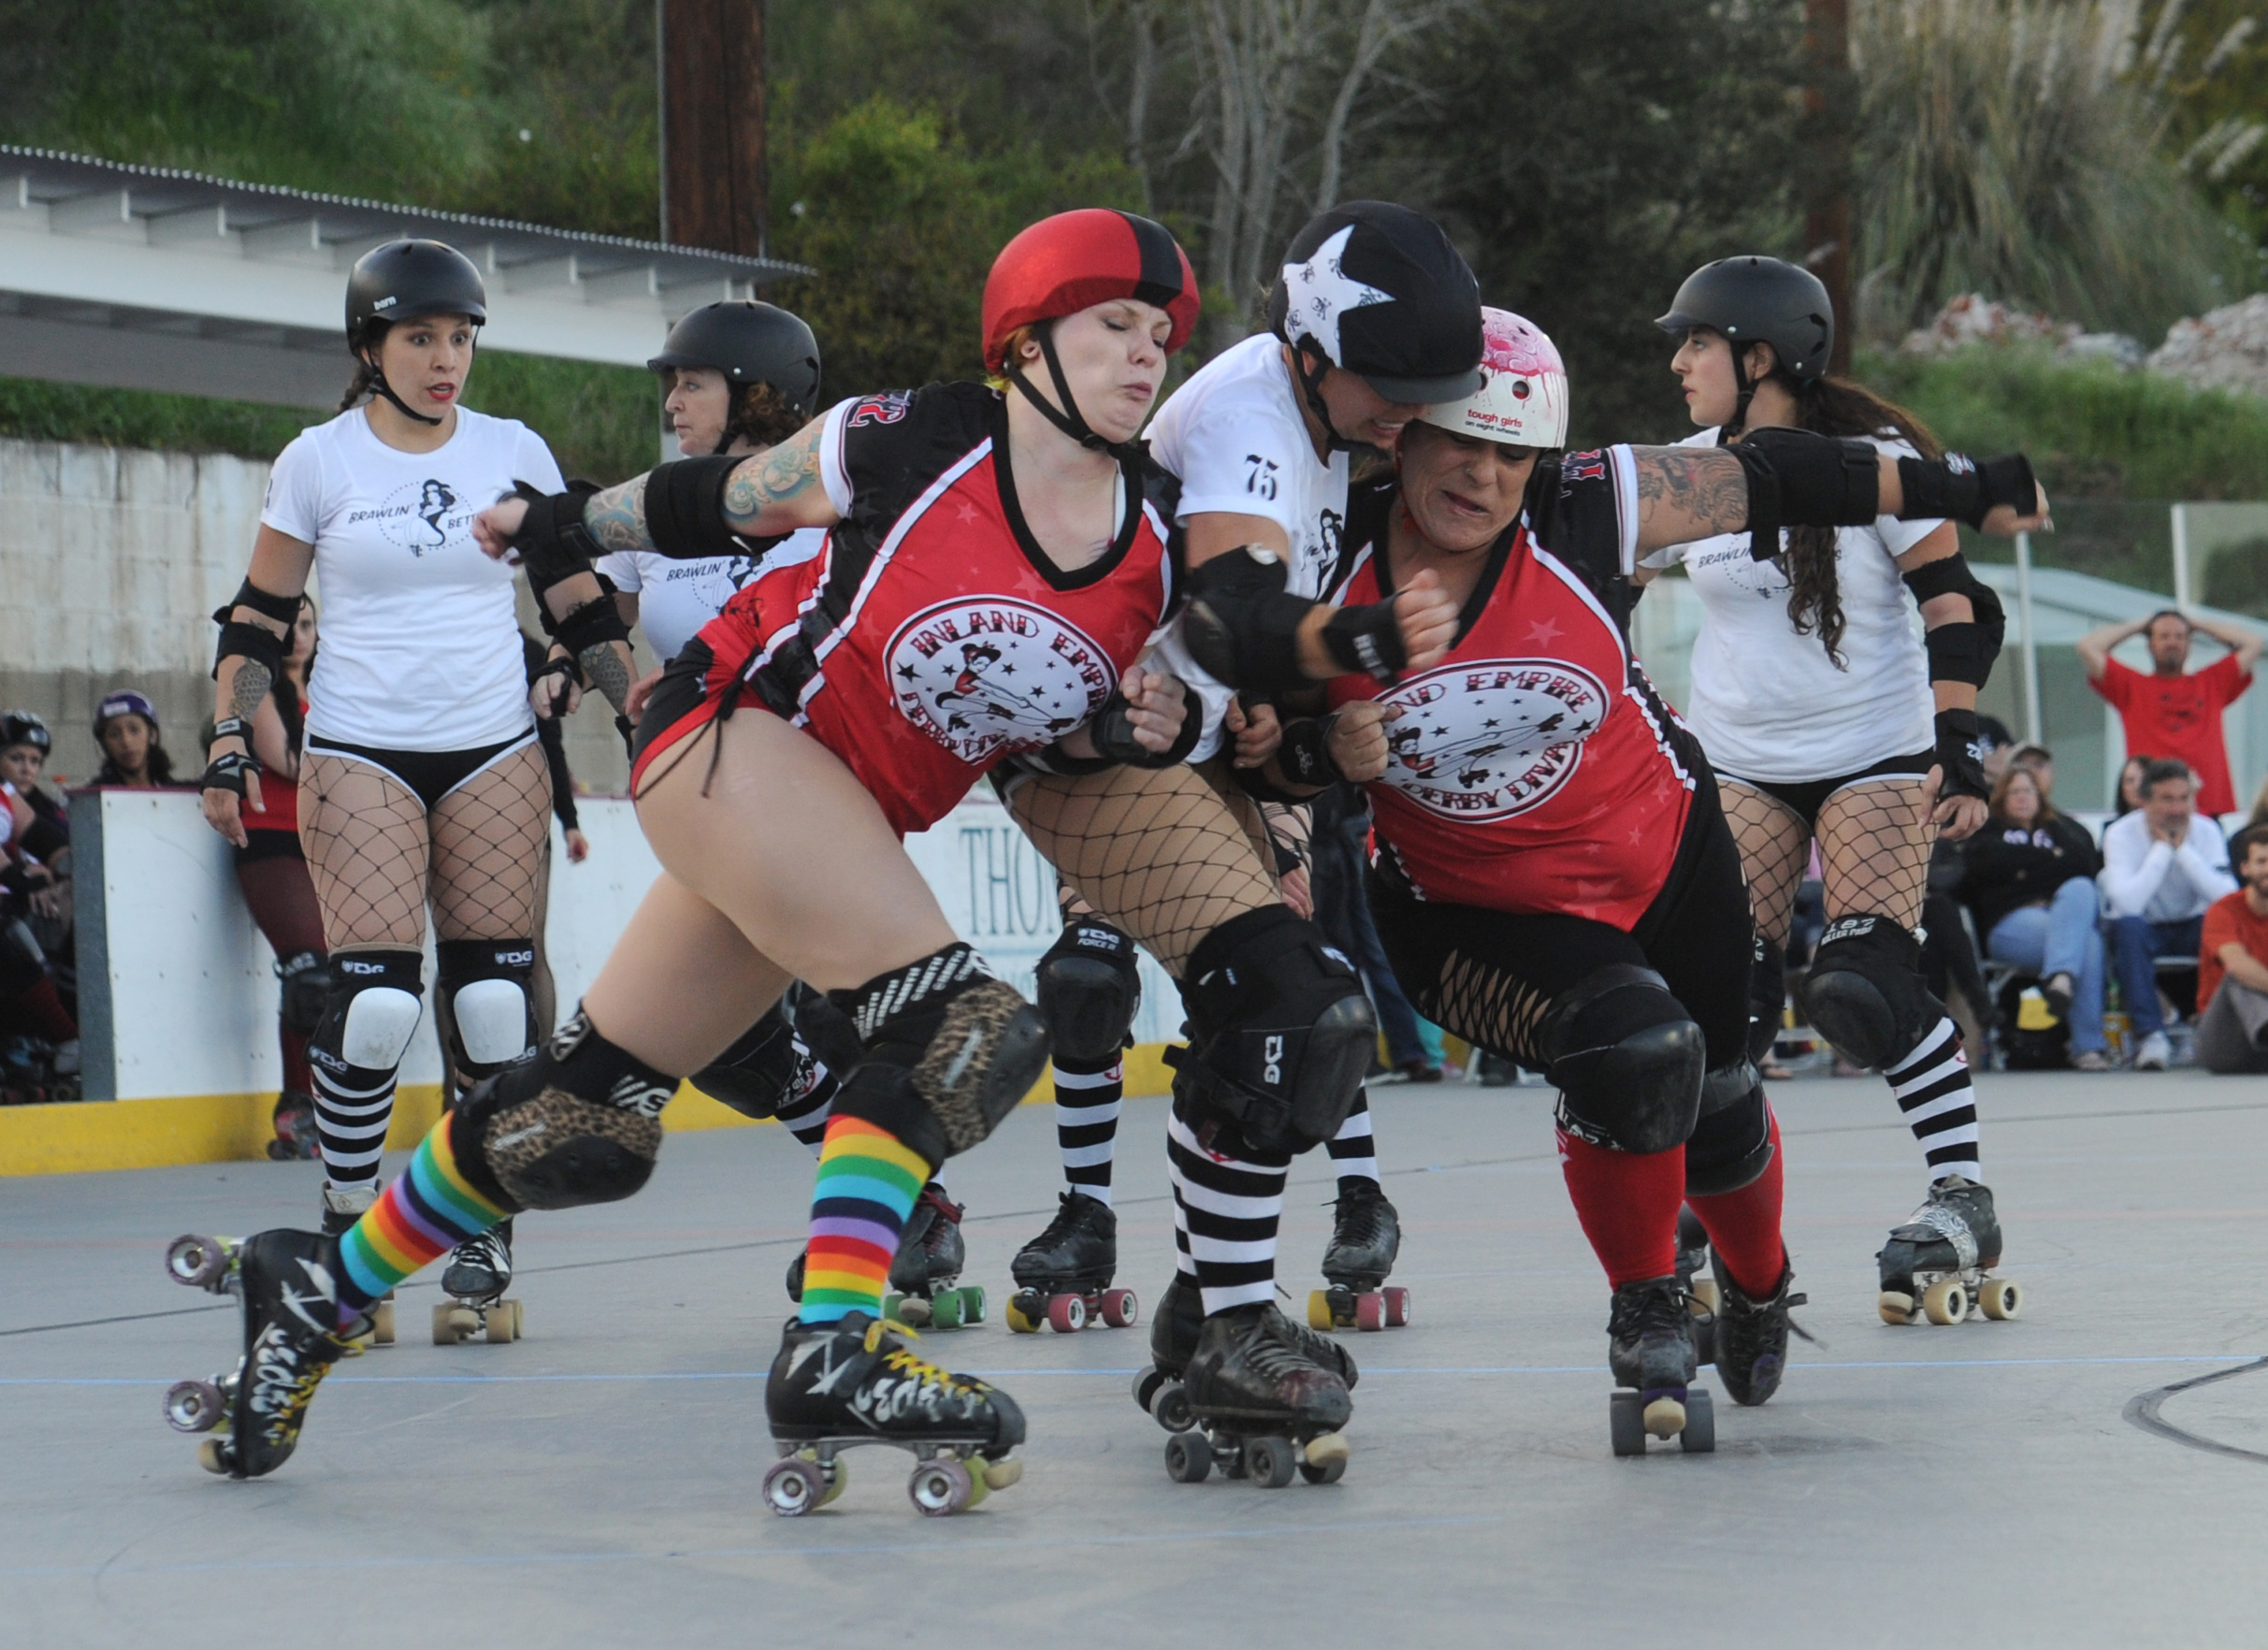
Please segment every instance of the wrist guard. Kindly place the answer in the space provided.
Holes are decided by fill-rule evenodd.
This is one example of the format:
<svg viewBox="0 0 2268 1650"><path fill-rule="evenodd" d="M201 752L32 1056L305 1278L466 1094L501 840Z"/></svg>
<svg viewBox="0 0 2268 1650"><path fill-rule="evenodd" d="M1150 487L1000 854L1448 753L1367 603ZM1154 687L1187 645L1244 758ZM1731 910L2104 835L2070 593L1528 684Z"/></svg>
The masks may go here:
<svg viewBox="0 0 2268 1650"><path fill-rule="evenodd" d="M1328 655L1348 673L1365 673L1383 684L1394 684L1408 658L1392 599L1378 602L1337 609L1327 621L1322 636Z"/></svg>
<svg viewBox="0 0 2268 1650"><path fill-rule="evenodd" d="M1278 754L1278 764L1286 778L1299 785L1322 789L1346 778L1330 754L1327 744L1336 716L1303 718L1287 723Z"/></svg>
<svg viewBox="0 0 2268 1650"><path fill-rule="evenodd" d="M742 549L724 514L723 491L733 470L748 458L744 456L709 456L666 462L655 468L644 479L643 508L649 535L657 553L674 559L697 559L732 554Z"/></svg>
<svg viewBox="0 0 2268 1650"><path fill-rule="evenodd" d="M211 744L224 737L235 737L243 741L249 750L251 740L251 724L241 717L230 716L216 720L212 728Z"/></svg>
<svg viewBox="0 0 2268 1650"><path fill-rule="evenodd" d="M1287 594L1289 569L1283 558L1265 547L1247 545L1210 559L1189 573L1189 601L1181 621L1192 656L1204 670L1227 686L1267 692L1288 691L1307 685L1298 659L1298 629L1314 601Z"/></svg>
<svg viewBox="0 0 2268 1650"><path fill-rule="evenodd" d="M256 766L254 760L244 752L230 752L212 758L198 783L201 790L226 790L242 799L246 793L245 773Z"/></svg>
<svg viewBox="0 0 2268 1650"><path fill-rule="evenodd" d="M2019 453L1976 461L1958 454L1947 454L1942 461L1900 457L1898 468L1904 499L1899 518L1909 520L1945 518L1980 528L1986 514L1997 505L2009 505L2021 516L2030 514L2037 503L2036 481L2028 458Z"/></svg>
<svg viewBox="0 0 2268 1650"><path fill-rule="evenodd" d="M1151 769L1169 768L1185 761L1202 735L1206 714L1200 694L1184 683L1184 717L1175 742L1163 751L1150 751L1134 738L1129 705L1121 688L1115 688L1087 726L1098 755L1089 759L1065 752L1060 741L1045 750L1046 770L1064 775L1082 775L1120 766Z"/></svg>
<svg viewBox="0 0 2268 1650"><path fill-rule="evenodd" d="M528 501L521 528L512 536L511 544L519 557L540 613L549 615L542 598L551 587L576 573L588 572L601 551L583 524L583 511L589 498L599 490L594 484L570 480L564 493L545 496L525 481L515 484L514 495Z"/></svg>
<svg viewBox="0 0 2268 1650"><path fill-rule="evenodd" d="M562 676L578 688L587 687L587 680L578 659L571 656L559 656L547 659L530 678L531 686L548 676Z"/></svg>
<svg viewBox="0 0 2268 1650"><path fill-rule="evenodd" d="M1748 483L1747 520L1752 560L1764 560L1779 554L1781 528L1792 526L1864 526L1879 515L1879 454L1871 444L1861 440L1830 438L1798 429L1773 427L1755 430L1726 449L1740 461Z"/></svg>
<svg viewBox="0 0 2268 1650"><path fill-rule="evenodd" d="M1941 773L1939 800L1966 795L1988 801L1991 792L1974 745L1980 731L1978 715L1972 710L1953 709L1937 712L1934 720L1936 755Z"/></svg>

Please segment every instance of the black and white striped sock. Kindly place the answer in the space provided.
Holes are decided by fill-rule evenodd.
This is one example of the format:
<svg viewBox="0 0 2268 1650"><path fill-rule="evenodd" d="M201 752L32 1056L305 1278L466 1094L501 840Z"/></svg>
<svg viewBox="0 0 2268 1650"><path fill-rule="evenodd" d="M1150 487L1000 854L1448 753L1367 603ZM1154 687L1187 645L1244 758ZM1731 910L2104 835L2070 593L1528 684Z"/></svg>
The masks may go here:
<svg viewBox="0 0 2268 1650"><path fill-rule="evenodd" d="M1278 1235L1290 1161L1288 1155L1267 1162L1235 1158L1203 1146L1177 1109L1169 1121L1169 1161L1175 1197L1177 1264L1199 1286L1205 1311L1209 1315L1238 1306L1274 1301Z"/></svg>
<svg viewBox="0 0 2268 1650"><path fill-rule="evenodd" d="M394 1104L397 1068L374 1069L347 1065L336 1076L322 1064L311 1064L320 1148L327 1182L340 1189L372 1183L377 1180Z"/></svg>
<svg viewBox="0 0 2268 1650"><path fill-rule="evenodd" d="M787 1097L774 1114L782 1124L816 1157L821 1153L833 1098L840 1085L829 1068L796 1036L793 1040L796 1064Z"/></svg>
<svg viewBox="0 0 2268 1650"><path fill-rule="evenodd" d="M1956 1173L1981 1184L1978 1122L1970 1071L1955 1021L1947 1015L1910 1055L1883 1074L1925 1155L1932 1182Z"/></svg>
<svg viewBox="0 0 2268 1650"><path fill-rule="evenodd" d="M1366 1089L1358 1090L1353 1107L1333 1138L1326 1143L1327 1151L1334 1162L1341 1194L1351 1191L1350 1181L1380 1182L1380 1177Z"/></svg>
<svg viewBox="0 0 2268 1650"><path fill-rule="evenodd" d="M1116 1135L1121 1109L1123 1079L1122 1055L1114 1054L1102 1061L1076 1061L1060 1055L1053 1063L1055 1121L1065 1181L1069 1190L1109 1206L1112 1202L1112 1172Z"/></svg>

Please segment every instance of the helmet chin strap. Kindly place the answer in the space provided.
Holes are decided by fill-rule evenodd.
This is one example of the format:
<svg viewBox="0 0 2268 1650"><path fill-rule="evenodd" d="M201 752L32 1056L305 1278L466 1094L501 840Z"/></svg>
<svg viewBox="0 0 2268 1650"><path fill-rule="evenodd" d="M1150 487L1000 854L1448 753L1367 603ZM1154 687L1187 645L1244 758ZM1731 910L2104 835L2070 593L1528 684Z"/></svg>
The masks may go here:
<svg viewBox="0 0 2268 1650"><path fill-rule="evenodd" d="M1744 360L1744 349L1727 340L1738 394L1734 412L1719 433L1720 445L1738 439L1744 431L1746 418L1757 385L1749 378Z"/></svg>
<svg viewBox="0 0 2268 1650"><path fill-rule="evenodd" d="M1004 366L1004 376L1047 421L1061 432L1087 449L1110 456L1122 464L1138 463L1145 455L1145 446L1139 440L1114 443L1091 429L1079 412L1052 340L1052 324L1042 324L1037 329L1037 339L1062 406L1052 403L1027 380L1018 364L1011 360Z"/></svg>
<svg viewBox="0 0 2268 1650"><path fill-rule="evenodd" d="M1320 387L1330 368L1328 363L1310 371L1307 352L1302 343L1291 347L1294 373L1309 409L1325 431L1327 451L1336 452L1352 452L1365 444L1348 440L1337 430Z"/></svg>
<svg viewBox="0 0 2268 1650"><path fill-rule="evenodd" d="M376 360L365 356L373 375L371 388L405 416L428 426L439 427L444 420L441 417L429 416L412 410L393 390L386 379L382 366Z"/></svg>

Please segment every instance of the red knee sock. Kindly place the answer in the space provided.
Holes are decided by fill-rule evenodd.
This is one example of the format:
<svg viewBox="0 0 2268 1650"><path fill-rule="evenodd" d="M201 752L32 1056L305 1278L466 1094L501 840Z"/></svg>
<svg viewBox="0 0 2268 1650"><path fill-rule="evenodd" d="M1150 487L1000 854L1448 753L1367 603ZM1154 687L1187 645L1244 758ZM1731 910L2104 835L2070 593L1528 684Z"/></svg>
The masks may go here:
<svg viewBox="0 0 2268 1650"><path fill-rule="evenodd" d="M305 1094L313 1093L312 1076L306 1058L309 1035L283 1026L279 1032L282 1061L282 1087L285 1091Z"/></svg>
<svg viewBox="0 0 2268 1650"><path fill-rule="evenodd" d="M62 1003L52 978L44 976L18 996L18 1005L41 1037L51 1043L59 1044L78 1038L79 1030Z"/></svg>
<svg viewBox="0 0 2268 1650"><path fill-rule="evenodd" d="M1687 1200L1708 1231L1712 1250L1721 1256L1734 1281L1753 1299L1769 1295L1778 1284L1786 1263L1782 1223L1784 1176L1780 1132L1775 1115L1768 1117L1772 1153L1764 1172L1751 1184L1736 1192L1710 1196L1691 1196Z"/></svg>
<svg viewBox="0 0 2268 1650"><path fill-rule="evenodd" d="M1614 1287L1672 1274L1675 1266L1675 1228L1684 1185L1684 1148L1649 1154L1636 1154L1596 1147L1562 1130L1557 1134L1563 1173L1582 1225Z"/></svg>

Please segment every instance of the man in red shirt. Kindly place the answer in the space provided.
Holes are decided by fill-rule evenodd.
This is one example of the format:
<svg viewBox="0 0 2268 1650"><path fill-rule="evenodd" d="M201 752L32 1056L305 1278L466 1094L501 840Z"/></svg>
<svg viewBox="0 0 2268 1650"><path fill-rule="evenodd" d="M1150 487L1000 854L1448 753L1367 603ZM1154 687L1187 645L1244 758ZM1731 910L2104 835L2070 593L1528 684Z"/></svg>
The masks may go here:
<svg viewBox="0 0 2268 1650"><path fill-rule="evenodd" d="M2209 1071L2225 1075L2268 1071L2268 825L2241 831L2232 842L2232 862L2243 886L2208 907L2203 919L2198 995L2201 1010L2195 1043L2198 1063Z"/></svg>
<svg viewBox="0 0 2268 1650"><path fill-rule="evenodd" d="M2095 690L2120 711L2129 756L2178 759L2197 775L2197 809L2217 817L2235 810L2221 717L2222 709L2251 686L2253 666L2263 647L2261 636L2166 609L2141 620L2101 627L2075 644ZM2229 647L2230 654L2199 673L2184 673L2192 635L2200 630ZM2145 675L2110 658L2113 649L2131 636L2146 632L2154 670Z"/></svg>

